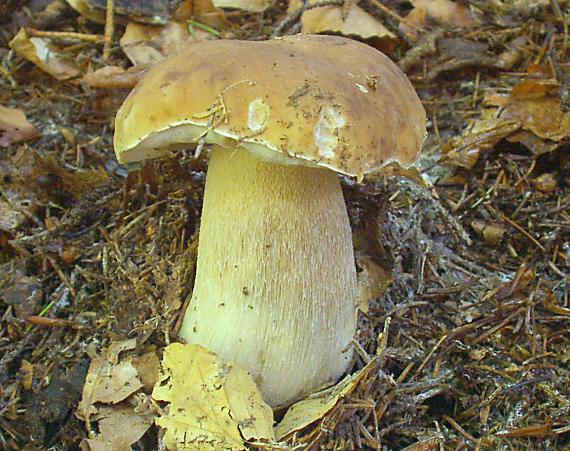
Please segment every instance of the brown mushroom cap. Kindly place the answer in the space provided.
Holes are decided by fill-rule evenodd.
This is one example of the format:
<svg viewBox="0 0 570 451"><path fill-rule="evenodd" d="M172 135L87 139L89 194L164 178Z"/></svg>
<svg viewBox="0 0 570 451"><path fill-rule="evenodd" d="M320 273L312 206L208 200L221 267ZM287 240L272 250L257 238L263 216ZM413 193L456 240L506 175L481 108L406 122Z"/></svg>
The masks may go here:
<svg viewBox="0 0 570 451"><path fill-rule="evenodd" d="M214 40L191 44L152 68L131 93L117 114L114 143L118 161L124 163L162 156L168 151L200 140L232 148L240 144L263 159L288 164L318 165L350 176L361 176L394 161L406 166L414 162L419 154L426 132L426 116L423 106L405 75L389 58L371 47L347 38L301 34L267 41Z"/></svg>

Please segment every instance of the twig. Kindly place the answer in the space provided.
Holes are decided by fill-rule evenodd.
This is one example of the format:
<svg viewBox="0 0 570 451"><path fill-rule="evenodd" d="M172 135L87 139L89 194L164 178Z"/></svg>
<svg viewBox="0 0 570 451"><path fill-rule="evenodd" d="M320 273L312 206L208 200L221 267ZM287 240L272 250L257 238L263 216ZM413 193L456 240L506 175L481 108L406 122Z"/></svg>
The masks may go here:
<svg viewBox="0 0 570 451"><path fill-rule="evenodd" d="M454 420L450 417L446 415L443 415L443 419L447 421L452 427L464 437L474 443L477 442L477 438L476 440L472 435L467 432Z"/></svg>
<svg viewBox="0 0 570 451"><path fill-rule="evenodd" d="M114 30L114 0L107 0L106 14L106 18L104 34L104 38L103 59L106 60L109 58Z"/></svg>
<svg viewBox="0 0 570 451"><path fill-rule="evenodd" d="M55 39L70 40L75 40L82 41L99 43L104 42L104 36L97 34L89 34L74 32L47 31L39 30L32 28L26 28L27 34L32 37L38 37Z"/></svg>
<svg viewBox="0 0 570 451"><path fill-rule="evenodd" d="M538 242L536 238L535 238L521 226L511 219L504 215L502 215L502 219L507 222L512 226L522 233L524 235L543 252L545 252L545 248Z"/></svg>
<svg viewBox="0 0 570 451"><path fill-rule="evenodd" d="M419 26L414 24L390 9L389 7L383 4L378 0L369 0L372 4L378 8L387 15L388 15L400 22L404 23L407 26L419 32L424 32L423 28Z"/></svg>

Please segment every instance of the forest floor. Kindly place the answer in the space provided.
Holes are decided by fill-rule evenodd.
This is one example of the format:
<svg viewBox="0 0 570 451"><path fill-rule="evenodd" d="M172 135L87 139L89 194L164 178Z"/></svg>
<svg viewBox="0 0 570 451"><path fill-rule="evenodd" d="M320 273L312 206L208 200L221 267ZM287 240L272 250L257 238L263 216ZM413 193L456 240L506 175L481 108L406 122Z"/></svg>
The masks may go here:
<svg viewBox="0 0 570 451"><path fill-rule="evenodd" d="M358 184L342 179L354 235L358 269L366 287L355 344L356 356L349 375L365 368L345 392L305 426L271 444L250 441L248 446L266 449L568 449L570 445L570 50L568 31L570 1L522 1L325 0L316 5L278 2L262 12L215 8L208 0L185 1L115 0L114 14L105 14L106 0L7 0L0 7L0 449L156 449L163 433L152 421L133 414L153 387L144 377L170 341L191 290L207 161L184 154L150 162L132 171L116 162L112 144L114 115L143 71L186 39L262 39L300 32L335 32L363 41L388 54L408 75L428 113L428 135L415 177L397 170ZM90 421L84 404L86 377L100 357L118 344L134 358L142 381L138 395L99 402ZM106 435L104 418L114 418L114 439ZM230 5L248 9L260 3L233 0ZM147 369L140 361L155 355Z"/></svg>

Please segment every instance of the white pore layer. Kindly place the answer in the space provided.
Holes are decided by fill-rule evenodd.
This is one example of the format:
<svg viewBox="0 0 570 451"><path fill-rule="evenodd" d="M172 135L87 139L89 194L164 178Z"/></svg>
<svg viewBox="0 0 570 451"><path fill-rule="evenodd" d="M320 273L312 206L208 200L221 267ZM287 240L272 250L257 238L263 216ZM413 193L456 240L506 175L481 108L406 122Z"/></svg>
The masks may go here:
<svg viewBox="0 0 570 451"><path fill-rule="evenodd" d="M257 382L266 401L273 406L288 404L341 376L350 361L351 352L347 349L356 329L356 310L355 301L356 279L350 226L338 178L334 173L325 169L279 165L260 160L243 148L233 152L220 148L213 148L208 171L200 232L196 280L192 299L185 316L179 335L188 342L200 344L214 351L227 361L235 362L249 371Z"/></svg>

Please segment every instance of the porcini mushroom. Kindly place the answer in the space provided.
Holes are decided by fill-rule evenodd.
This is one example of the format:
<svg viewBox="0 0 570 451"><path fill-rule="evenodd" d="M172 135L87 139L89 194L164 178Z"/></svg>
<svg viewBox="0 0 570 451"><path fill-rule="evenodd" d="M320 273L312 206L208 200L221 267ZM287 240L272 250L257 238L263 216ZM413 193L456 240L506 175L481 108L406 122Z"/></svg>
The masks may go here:
<svg viewBox="0 0 570 451"><path fill-rule="evenodd" d="M425 136L426 113L406 76L390 59L371 47L342 37L299 35L263 42L223 40L207 41L189 45L151 69L131 93L117 114L114 143L118 161L124 163L163 156L169 151L198 143L211 145L200 229L196 278L193 294L178 336L187 342L200 344L248 370L259 385L265 400L273 406L285 405L340 377L351 360L350 342L356 332L356 274L349 221L337 173L360 179L394 160L405 166L416 160Z"/></svg>

